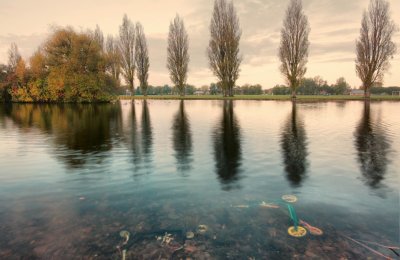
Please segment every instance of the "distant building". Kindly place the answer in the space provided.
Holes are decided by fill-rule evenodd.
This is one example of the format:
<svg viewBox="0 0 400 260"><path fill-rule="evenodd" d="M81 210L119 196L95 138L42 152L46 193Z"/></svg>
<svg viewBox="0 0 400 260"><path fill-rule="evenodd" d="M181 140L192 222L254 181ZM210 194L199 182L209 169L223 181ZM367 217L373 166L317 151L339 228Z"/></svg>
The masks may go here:
<svg viewBox="0 0 400 260"><path fill-rule="evenodd" d="M352 89L349 94L352 96L363 96L364 94L364 90L356 89Z"/></svg>

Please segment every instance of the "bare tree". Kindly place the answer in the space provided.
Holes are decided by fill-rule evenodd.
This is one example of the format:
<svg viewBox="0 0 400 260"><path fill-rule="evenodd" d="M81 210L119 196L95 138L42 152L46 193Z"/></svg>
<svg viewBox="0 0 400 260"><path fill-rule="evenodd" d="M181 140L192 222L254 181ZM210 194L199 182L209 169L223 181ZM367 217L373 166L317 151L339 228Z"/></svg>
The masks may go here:
<svg viewBox="0 0 400 260"><path fill-rule="evenodd" d="M135 54L135 58L137 70L137 76L140 83L140 85L142 92L146 97L147 95L148 80L149 60L149 56L148 51L147 44L144 32L143 27L140 23L136 23L136 35Z"/></svg>
<svg viewBox="0 0 400 260"><path fill-rule="evenodd" d="M121 64L121 56L120 51L118 47L118 42L113 38L110 34L107 38L106 43L107 66L107 70L119 87L120 82Z"/></svg>
<svg viewBox="0 0 400 260"><path fill-rule="evenodd" d="M383 81L384 72L389 68L389 59L393 58L393 57L396 52L396 45L392 40L392 36L398 30L395 24L391 19L389 15L389 3L384 0L371 0L368 11L364 11L361 26L359 39L356 42L356 51L357 55L356 62L356 72L363 84L365 98L370 98L370 88L374 83Z"/></svg>
<svg viewBox="0 0 400 260"><path fill-rule="evenodd" d="M104 48L104 38L103 33L100 28L99 25L96 25L96 30L95 28L94 34L93 36L95 41L96 41L102 51Z"/></svg>
<svg viewBox="0 0 400 260"><path fill-rule="evenodd" d="M122 74L125 80L129 84L129 88L134 96L134 85L135 63L135 57L134 53L135 43L135 28L132 22L128 18L126 13L123 18L123 22L119 29L119 37L120 35L119 47L121 55L121 62Z"/></svg>
<svg viewBox="0 0 400 260"><path fill-rule="evenodd" d="M301 0L291 0L291 1L286 11L286 14L281 31L281 39L279 51L279 57L282 63L280 67L281 72L286 79L292 91L292 98L296 98L296 89L300 84L306 72L306 65L308 57L309 42L308 38L310 30L308 20L303 11Z"/></svg>
<svg viewBox="0 0 400 260"><path fill-rule="evenodd" d="M189 56L188 52L189 46L188 35L185 28L183 20L176 14L174 21L170 23L169 30L168 40L167 55L168 53L167 62L167 67L170 72L170 77L171 81L175 84L178 89L181 96L184 96L185 92L185 86L187 78L188 66L189 60Z"/></svg>
<svg viewBox="0 0 400 260"><path fill-rule="evenodd" d="M8 52L8 63L9 69L14 72L18 64L22 58L20 54L16 43L12 43L10 48Z"/></svg>
<svg viewBox="0 0 400 260"><path fill-rule="evenodd" d="M238 19L235 8L232 1L227 2L226 0L215 0L213 13L210 26L211 38L209 42L208 53L210 66L215 76L219 79L225 96L233 96L233 89L238 78L240 69L239 68L242 59L239 54L239 43L241 35L241 32Z"/></svg>

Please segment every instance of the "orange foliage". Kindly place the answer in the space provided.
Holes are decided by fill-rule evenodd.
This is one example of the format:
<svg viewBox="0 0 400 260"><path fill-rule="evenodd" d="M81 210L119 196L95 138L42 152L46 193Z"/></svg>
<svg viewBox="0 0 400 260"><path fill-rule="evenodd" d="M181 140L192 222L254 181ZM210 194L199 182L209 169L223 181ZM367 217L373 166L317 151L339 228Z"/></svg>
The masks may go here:
<svg viewBox="0 0 400 260"><path fill-rule="evenodd" d="M46 70L45 57L41 51L42 50L37 50L30 59L29 64L30 62L30 69L33 77L36 78L41 78L45 76L46 72Z"/></svg>
<svg viewBox="0 0 400 260"><path fill-rule="evenodd" d="M94 38L92 33L75 32L71 27L56 29L43 45L43 48L35 52L29 60L29 69L23 59L19 60L14 70L8 74L7 86L9 86L9 92L13 101L20 102L80 102L109 101L111 97L110 90L112 90L112 85L110 88L109 82L113 82L110 75L106 73L106 69L107 55Z"/></svg>
<svg viewBox="0 0 400 260"><path fill-rule="evenodd" d="M27 70L25 61L21 58L18 62L15 71L15 73L18 79L21 84L24 84L27 76Z"/></svg>

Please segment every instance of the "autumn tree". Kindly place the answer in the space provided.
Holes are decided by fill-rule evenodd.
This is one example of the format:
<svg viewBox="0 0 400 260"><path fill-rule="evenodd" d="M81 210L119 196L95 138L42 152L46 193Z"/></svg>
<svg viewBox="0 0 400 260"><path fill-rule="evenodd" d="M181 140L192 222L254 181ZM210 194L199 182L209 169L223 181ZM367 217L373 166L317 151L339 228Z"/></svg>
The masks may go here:
<svg viewBox="0 0 400 260"><path fill-rule="evenodd" d="M29 58L29 69L31 78L27 84L27 91L29 94L32 101L49 101L47 78L48 74L48 70L46 66L46 58L41 48L40 48Z"/></svg>
<svg viewBox="0 0 400 260"><path fill-rule="evenodd" d="M44 55L42 50L40 49L38 49L30 58L29 60L30 70L33 77L39 79L39 78L43 78L45 77L47 73L45 56Z"/></svg>
<svg viewBox="0 0 400 260"><path fill-rule="evenodd" d="M8 101L12 98L9 94L9 90L13 88L16 89L24 83L21 81L21 77L24 79L26 75L26 68L25 63L22 59L16 43L12 43L8 52L8 65L1 65L0 70L1 78L0 85L0 102L3 99ZM17 72L18 70L18 76Z"/></svg>
<svg viewBox="0 0 400 260"><path fill-rule="evenodd" d="M2 83L2 92L3 92L2 96L6 96L6 92L10 92L11 90L18 91L22 88L28 79L28 73L25 61L22 58L17 47L16 43L12 43L8 52L8 66L6 72L5 70L6 76L6 82Z"/></svg>
<svg viewBox="0 0 400 260"><path fill-rule="evenodd" d="M135 54L135 59L137 71L137 75L140 85L142 92L146 97L147 95L148 80L149 60L148 49L143 27L140 23L136 23L136 31Z"/></svg>
<svg viewBox="0 0 400 260"><path fill-rule="evenodd" d="M109 35L107 38L106 43L106 48L107 64L106 69L108 73L109 73L116 84L118 86L120 85L121 63L121 54L118 46L118 42L115 40L113 36Z"/></svg>
<svg viewBox="0 0 400 260"><path fill-rule="evenodd" d="M8 81L8 66L4 64L0 64L0 103L3 101L9 101L10 99L8 91L9 85L7 81Z"/></svg>
<svg viewBox="0 0 400 260"><path fill-rule="evenodd" d="M123 18L123 22L119 29L119 35L120 39L119 43L119 47L121 55L121 62L122 74L125 80L128 84L130 91L134 96L134 85L135 63L135 57L134 53L135 43L135 28L133 24L126 14L125 14Z"/></svg>
<svg viewBox="0 0 400 260"><path fill-rule="evenodd" d="M389 15L389 3L384 0L371 0L368 11L364 11L361 26L359 39L356 42L356 73L361 80L363 85L365 98L370 98L370 88L377 82L382 82L384 74L389 69L389 60L393 57L396 52L396 45L392 39L393 34L397 31L397 27Z"/></svg>
<svg viewBox="0 0 400 260"><path fill-rule="evenodd" d="M99 26L100 25L96 25L96 28L93 35L94 37L94 39L99 46L102 51L104 48L104 38L103 33Z"/></svg>
<svg viewBox="0 0 400 260"><path fill-rule="evenodd" d="M71 27L59 28L61 27L55 27L48 38L34 54L29 58L29 64L21 57L15 44L12 44L9 54L9 65L7 69L4 73L6 77L6 82L0 84L0 88L1 96L16 102L84 102L109 101L115 85L111 79L110 75L106 73L107 55L101 47L101 38L94 35L101 35L99 27L96 34L93 31L77 32Z"/></svg>
<svg viewBox="0 0 400 260"><path fill-rule="evenodd" d="M208 52L209 64L215 76L219 79L225 96L233 96L233 89L238 78L240 69L239 69L242 58L239 54L239 43L241 36L241 30L239 24L239 20L237 16L235 8L232 1L222 0L215 0L214 4L214 8L211 21L210 28L211 37L209 43Z"/></svg>
<svg viewBox="0 0 400 260"><path fill-rule="evenodd" d="M301 0L291 0L291 1L287 9L281 32L281 38L279 52L279 56L281 63L280 70L286 79L292 91L292 98L296 98L296 90L300 84L306 72L306 65L308 57L309 42L308 38L310 30L308 20L303 11Z"/></svg>
<svg viewBox="0 0 400 260"><path fill-rule="evenodd" d="M169 69L171 82L172 81L178 89L181 96L185 96L185 86L187 77L189 58L190 60L188 51L189 47L188 35L185 28L183 20L177 15L171 24L170 22L168 38L167 57L167 68Z"/></svg>
<svg viewBox="0 0 400 260"><path fill-rule="evenodd" d="M23 58L19 59L19 60L15 69L15 73L20 84L20 85L24 85L26 82L28 74L26 63Z"/></svg>
<svg viewBox="0 0 400 260"><path fill-rule="evenodd" d="M21 59L21 55L20 54L16 43L12 43L10 48L8 52L8 63L9 69L14 72L18 64Z"/></svg>
<svg viewBox="0 0 400 260"><path fill-rule="evenodd" d="M105 64L105 58L99 45L94 43L95 41L92 35L87 33L77 33L71 28L57 28L44 45L44 54L46 58L46 66L50 72L47 78L49 93L49 101L89 102L90 101L101 101L107 99L108 87L106 83Z"/></svg>

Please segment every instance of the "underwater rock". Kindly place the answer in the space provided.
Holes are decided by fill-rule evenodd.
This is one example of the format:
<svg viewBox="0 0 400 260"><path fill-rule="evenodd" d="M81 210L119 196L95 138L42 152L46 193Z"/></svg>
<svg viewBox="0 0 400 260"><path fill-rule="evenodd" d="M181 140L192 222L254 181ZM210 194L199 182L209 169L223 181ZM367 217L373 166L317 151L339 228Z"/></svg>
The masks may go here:
<svg viewBox="0 0 400 260"><path fill-rule="evenodd" d="M189 239L195 238L193 237L195 236L194 232L188 231L186 234L186 238Z"/></svg>
<svg viewBox="0 0 400 260"><path fill-rule="evenodd" d="M279 208L279 206L273 203L267 203L264 201L263 200L260 204L260 207L265 208Z"/></svg>
<svg viewBox="0 0 400 260"><path fill-rule="evenodd" d="M207 232L208 228L206 225L200 224L198 227L197 231L199 232L197 233L203 234Z"/></svg>
<svg viewBox="0 0 400 260"><path fill-rule="evenodd" d="M307 250L305 253L305 256L309 258L318 259L319 258L318 255L317 255L313 252L311 250Z"/></svg>
<svg viewBox="0 0 400 260"><path fill-rule="evenodd" d="M297 201L297 197L294 195L283 195L282 198L282 200L287 201L285 202L293 203Z"/></svg>

